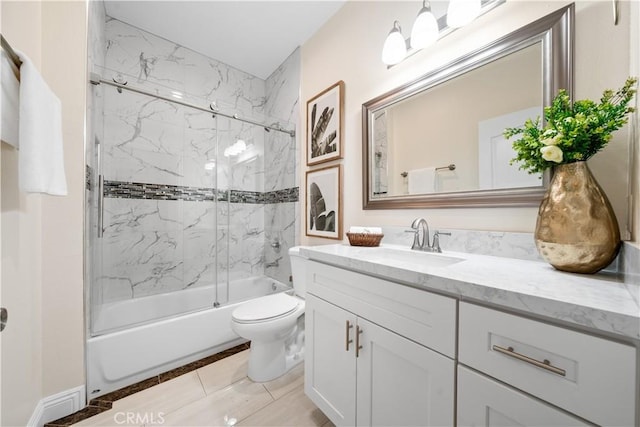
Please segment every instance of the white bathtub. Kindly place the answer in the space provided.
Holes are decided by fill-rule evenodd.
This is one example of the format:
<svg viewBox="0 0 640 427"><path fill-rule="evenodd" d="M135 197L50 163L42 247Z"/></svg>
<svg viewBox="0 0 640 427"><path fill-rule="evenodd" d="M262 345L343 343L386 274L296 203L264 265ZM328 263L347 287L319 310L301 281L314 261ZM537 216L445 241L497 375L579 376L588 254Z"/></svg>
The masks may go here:
<svg viewBox="0 0 640 427"><path fill-rule="evenodd" d="M87 392L90 399L229 348L246 341L238 337L231 329L231 313L238 305L252 297L257 297L289 289L284 285L270 278L260 277L233 281L229 287L229 301L236 301L213 309L215 290L213 286L196 288L173 293L134 299L102 306L99 314L94 317L94 330L120 330L89 338L87 342ZM203 306L202 301L210 301L211 308L194 311ZM140 325L122 329L131 323ZM147 322L151 318L161 319L153 322Z"/></svg>

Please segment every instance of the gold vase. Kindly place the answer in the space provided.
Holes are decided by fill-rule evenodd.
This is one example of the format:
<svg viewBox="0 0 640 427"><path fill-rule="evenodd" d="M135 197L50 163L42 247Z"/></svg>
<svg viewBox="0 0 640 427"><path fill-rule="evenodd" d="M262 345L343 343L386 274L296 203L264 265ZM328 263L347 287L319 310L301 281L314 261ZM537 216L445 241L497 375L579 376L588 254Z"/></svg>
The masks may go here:
<svg viewBox="0 0 640 427"><path fill-rule="evenodd" d="M620 235L617 221L609 201L584 161L556 165L550 185L540 205L534 237L538 251L546 261L558 270L577 273L595 273L610 264L618 253L620 246Z"/></svg>

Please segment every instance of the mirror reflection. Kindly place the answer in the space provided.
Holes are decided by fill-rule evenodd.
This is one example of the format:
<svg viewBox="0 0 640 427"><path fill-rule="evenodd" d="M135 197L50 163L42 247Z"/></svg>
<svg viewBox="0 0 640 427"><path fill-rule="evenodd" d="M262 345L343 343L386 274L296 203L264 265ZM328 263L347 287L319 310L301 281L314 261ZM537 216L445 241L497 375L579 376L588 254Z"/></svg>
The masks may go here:
<svg viewBox="0 0 640 427"><path fill-rule="evenodd" d="M370 142L372 146L372 198L378 198L435 193L530 187L540 187L543 183L540 175L531 175L518 169L518 164L510 165L510 161L515 155L510 143L501 134L506 127L520 126L528 117L534 119L542 114L543 96L543 49L540 41L430 88L420 93L373 112L372 135Z"/></svg>
<svg viewBox="0 0 640 427"><path fill-rule="evenodd" d="M505 128L518 126L528 118L535 119L562 87L572 93L572 69L573 5L568 5L412 81L363 103L363 209L390 209L458 207L536 206L540 203L549 179L548 171L541 176L531 176L519 170L518 165L510 165L510 160L515 157L510 141L505 141L502 134Z"/></svg>

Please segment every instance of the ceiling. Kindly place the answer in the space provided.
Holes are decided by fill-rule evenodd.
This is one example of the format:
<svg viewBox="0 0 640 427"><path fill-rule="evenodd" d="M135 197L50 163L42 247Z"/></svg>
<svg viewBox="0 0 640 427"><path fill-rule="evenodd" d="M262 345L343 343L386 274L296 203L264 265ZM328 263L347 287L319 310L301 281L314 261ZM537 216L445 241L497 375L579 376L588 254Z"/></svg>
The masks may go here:
<svg viewBox="0 0 640 427"><path fill-rule="evenodd" d="M173 0L119 1L105 0L107 15L159 36L258 77L265 79L299 46L307 40L344 4L345 0L263 1L247 1L243 0L227 1L215 0L199 1Z"/></svg>

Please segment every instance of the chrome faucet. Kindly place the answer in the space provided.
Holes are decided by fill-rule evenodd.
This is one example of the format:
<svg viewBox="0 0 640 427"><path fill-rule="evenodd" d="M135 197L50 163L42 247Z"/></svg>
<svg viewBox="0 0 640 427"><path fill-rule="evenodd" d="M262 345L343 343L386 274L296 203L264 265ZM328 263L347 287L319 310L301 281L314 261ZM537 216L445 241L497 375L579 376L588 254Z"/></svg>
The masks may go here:
<svg viewBox="0 0 640 427"><path fill-rule="evenodd" d="M429 246L429 227L427 221L423 218L416 218L411 225L411 230L407 230L407 232L414 232L414 240L411 247L412 250L426 250ZM422 225L422 233L420 233L420 228Z"/></svg>
<svg viewBox="0 0 640 427"><path fill-rule="evenodd" d="M406 231L414 233L414 240L411 247L412 250L419 250L429 252L434 252L441 253L442 251L440 244L440 235L452 235L448 232L441 232L437 230L434 232L433 243L430 244L430 235L428 223L424 218L416 218L411 225L411 230ZM422 233L419 231L422 226Z"/></svg>

